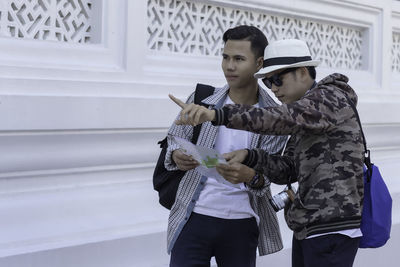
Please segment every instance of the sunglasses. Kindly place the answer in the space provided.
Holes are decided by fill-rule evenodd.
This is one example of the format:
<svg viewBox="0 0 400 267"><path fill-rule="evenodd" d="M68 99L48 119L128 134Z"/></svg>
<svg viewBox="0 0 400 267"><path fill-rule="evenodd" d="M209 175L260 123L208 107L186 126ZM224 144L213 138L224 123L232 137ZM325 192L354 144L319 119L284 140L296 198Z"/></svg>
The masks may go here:
<svg viewBox="0 0 400 267"><path fill-rule="evenodd" d="M266 77L262 79L263 83L265 84L267 88L271 89L273 84L277 86L281 86L283 82L282 83L281 76L283 75L297 70L297 68L289 68L279 73L277 73L272 76L268 78Z"/></svg>

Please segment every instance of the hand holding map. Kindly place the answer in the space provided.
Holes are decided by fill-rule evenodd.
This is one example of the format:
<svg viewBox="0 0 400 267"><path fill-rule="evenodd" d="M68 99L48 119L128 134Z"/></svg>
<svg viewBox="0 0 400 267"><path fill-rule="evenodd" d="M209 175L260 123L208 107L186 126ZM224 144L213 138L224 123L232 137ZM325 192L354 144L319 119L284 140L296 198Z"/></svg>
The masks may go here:
<svg viewBox="0 0 400 267"><path fill-rule="evenodd" d="M214 149L195 145L187 140L177 137L172 137L172 140L179 145L186 155L190 155L197 161L201 164L195 169L200 173L208 177L215 177L218 181L231 186L238 187L240 186L231 183L227 181L219 174L215 168L217 164L225 164L227 163L220 153Z"/></svg>

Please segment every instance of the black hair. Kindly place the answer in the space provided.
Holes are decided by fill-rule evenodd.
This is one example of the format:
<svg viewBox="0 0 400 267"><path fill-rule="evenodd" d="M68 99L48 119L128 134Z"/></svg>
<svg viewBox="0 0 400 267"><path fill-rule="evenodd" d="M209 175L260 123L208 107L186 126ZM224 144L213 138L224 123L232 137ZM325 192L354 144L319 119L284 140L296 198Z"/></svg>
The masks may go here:
<svg viewBox="0 0 400 267"><path fill-rule="evenodd" d="M228 29L223 35L223 40L225 44L229 40L247 40L251 42L251 47L252 51L256 57L263 57L265 48L268 44L268 40L262 31L257 28L257 27L245 25L241 25L233 28Z"/></svg>
<svg viewBox="0 0 400 267"><path fill-rule="evenodd" d="M316 70L314 66L307 66L304 68L306 68L310 77L314 80L316 79ZM288 68L283 71L282 72L291 72L293 76L294 74L295 76L294 71L300 68L302 67L295 67L293 68ZM277 74L279 75L281 72L280 73Z"/></svg>
<svg viewBox="0 0 400 267"><path fill-rule="evenodd" d="M308 66L306 67L311 78L314 80L316 79L316 70L314 66Z"/></svg>

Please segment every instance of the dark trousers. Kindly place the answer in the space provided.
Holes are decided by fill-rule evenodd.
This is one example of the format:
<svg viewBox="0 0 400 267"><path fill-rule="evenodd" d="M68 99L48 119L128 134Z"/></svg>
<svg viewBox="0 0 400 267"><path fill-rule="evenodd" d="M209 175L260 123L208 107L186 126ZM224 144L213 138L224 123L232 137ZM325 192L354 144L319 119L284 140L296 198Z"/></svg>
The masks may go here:
<svg viewBox="0 0 400 267"><path fill-rule="evenodd" d="M254 267L256 262L256 253L259 231L255 218L239 219L224 219L193 213L192 214L179 236L171 252L170 267L209 267L210 263L211 257L214 256L219 267Z"/></svg>
<svg viewBox="0 0 400 267"><path fill-rule="evenodd" d="M360 238L351 238L347 236L339 234L330 234L313 238L301 240L297 240L293 235L292 248L292 267L350 267L352 266L358 249Z"/></svg>

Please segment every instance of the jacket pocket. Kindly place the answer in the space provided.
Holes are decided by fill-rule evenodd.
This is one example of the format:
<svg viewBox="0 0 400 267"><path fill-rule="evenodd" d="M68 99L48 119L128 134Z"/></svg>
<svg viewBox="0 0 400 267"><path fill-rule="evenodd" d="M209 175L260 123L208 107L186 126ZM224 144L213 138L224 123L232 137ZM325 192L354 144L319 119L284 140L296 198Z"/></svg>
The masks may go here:
<svg viewBox="0 0 400 267"><path fill-rule="evenodd" d="M308 203L311 201L303 201L300 196L300 194L297 194L295 200L294 199L294 204L296 207L300 207L301 209L310 210L319 210L320 208L320 204L314 203Z"/></svg>

